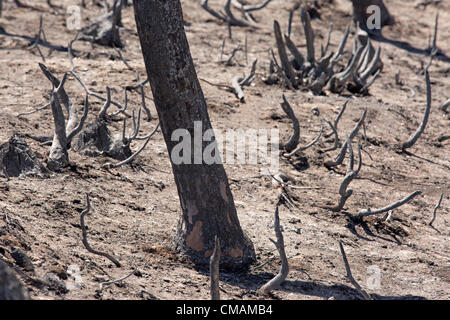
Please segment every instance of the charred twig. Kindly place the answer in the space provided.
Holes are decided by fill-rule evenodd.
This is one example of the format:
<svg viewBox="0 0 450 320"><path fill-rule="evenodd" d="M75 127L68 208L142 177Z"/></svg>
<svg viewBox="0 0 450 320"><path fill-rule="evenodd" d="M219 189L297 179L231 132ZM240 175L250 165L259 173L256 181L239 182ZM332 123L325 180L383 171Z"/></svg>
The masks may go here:
<svg viewBox="0 0 450 320"><path fill-rule="evenodd" d="M211 282L210 292L211 300L220 300L219 276L219 263L221 254L220 241L216 234L215 239L215 245L213 253L210 258L210 284Z"/></svg>
<svg viewBox="0 0 450 320"><path fill-rule="evenodd" d="M135 269L130 272L130 273L125 276L118 279L113 280L109 281L103 282L100 283L100 290L101 292L104 288L106 286L111 284L120 282L135 274L136 274L137 270Z"/></svg>
<svg viewBox="0 0 450 320"><path fill-rule="evenodd" d="M89 196L87 192L86 195L86 209L81 213L80 218L80 224L82 231L82 241L87 250L92 253L98 255L103 256L110 260L111 261L118 267L122 266L121 265L117 259L110 255L106 253L95 250L89 245L87 238L87 231L85 226L84 219L85 215L89 213L91 207L90 206Z"/></svg>
<svg viewBox="0 0 450 320"><path fill-rule="evenodd" d="M346 69L339 73L333 75L329 82L329 90L335 93L341 93L347 83L352 77L358 65L359 60L362 52L364 48L359 46L356 51Z"/></svg>
<svg viewBox="0 0 450 320"><path fill-rule="evenodd" d="M340 119L345 111L348 104L350 100L346 100L343 105L338 114L334 120L334 126L333 124L332 131L324 135L327 138L334 134L334 131L336 131L337 131L338 125L338 123ZM333 131L333 126L334 128L334 130Z"/></svg>
<svg viewBox="0 0 450 320"><path fill-rule="evenodd" d="M295 90L294 87L292 80L288 78L288 76L284 73L282 69L278 63L274 53L272 49L270 49L271 54L273 59L273 67L274 65L276 69L278 74L284 79L287 87L291 90Z"/></svg>
<svg viewBox="0 0 450 320"><path fill-rule="evenodd" d="M99 94L87 88L87 87L85 84L77 74L72 70L70 72L74 78L78 81L84 90L87 95L90 95L98 99L103 101L107 101L107 98L102 96ZM123 106L119 103L113 100L111 100L110 103L115 106L119 108L119 110L123 109Z"/></svg>
<svg viewBox="0 0 450 320"><path fill-rule="evenodd" d="M326 41L325 46L321 45L321 58L325 57L326 53L327 53L331 37L331 35L333 28L333 23L330 23L330 25Z"/></svg>
<svg viewBox="0 0 450 320"><path fill-rule="evenodd" d="M107 110L109 107L111 103L111 98L110 89L107 85L106 88L106 100L97 117L99 119L105 119Z"/></svg>
<svg viewBox="0 0 450 320"><path fill-rule="evenodd" d="M250 85L252 81L253 81L255 77L256 65L258 60L256 58L252 63L251 69L249 74L240 81L240 85L243 86Z"/></svg>
<svg viewBox="0 0 450 320"><path fill-rule="evenodd" d="M308 11L301 7L300 10L300 15L303 26L306 39L307 51L307 61L313 64L315 62L314 41L314 33L312 29L311 24L310 17Z"/></svg>
<svg viewBox="0 0 450 320"><path fill-rule="evenodd" d="M291 34L291 30L294 11L294 9L290 9L289 12L288 24L287 27L286 38L290 38Z"/></svg>
<svg viewBox="0 0 450 320"><path fill-rule="evenodd" d="M288 59L286 52L286 46L283 39L280 26L277 20L274 20L274 32L276 40L278 51L281 63L281 67L283 71L288 78L291 82L295 79L295 74L292 66Z"/></svg>
<svg viewBox="0 0 450 320"><path fill-rule="evenodd" d="M369 208L368 209L364 209L359 212L357 216L359 219L367 216L372 215L378 214L392 210L406 203L414 198L418 195L422 193L422 191L421 190L417 190L412 193L406 197L385 207L378 209L373 210Z"/></svg>
<svg viewBox="0 0 450 320"><path fill-rule="evenodd" d="M440 110L444 111L446 113L448 112L447 109L450 105L450 99L449 99L443 103L440 107Z"/></svg>
<svg viewBox="0 0 450 320"><path fill-rule="evenodd" d="M225 13L216 11L208 6L208 0L202 0L201 3L201 7L210 14L216 18L223 21L224 22L231 26L235 26L246 27L250 26L249 24L244 21L240 20L236 18L235 17L231 11L230 7L231 3L231 0L226 0L224 7Z"/></svg>
<svg viewBox="0 0 450 320"><path fill-rule="evenodd" d="M227 15L227 23L230 25L245 27L249 26L249 24L245 22L234 17L233 13L232 13L230 8L231 2L231 0L226 0L224 7L225 11L225 12Z"/></svg>
<svg viewBox="0 0 450 320"><path fill-rule="evenodd" d="M260 10L266 7L272 0L264 0L260 3L256 4L243 4L238 0L231 0L231 4L237 8L244 12L250 12Z"/></svg>
<svg viewBox="0 0 450 320"><path fill-rule="evenodd" d="M323 153L335 150L339 147L339 140L338 133L334 125L328 120L324 118L323 118L325 122L329 125L332 131L332 134L334 134L334 144L333 146L326 149L322 150Z"/></svg>
<svg viewBox="0 0 450 320"><path fill-rule="evenodd" d="M342 255L346 270L347 277L352 284L355 288L365 300L372 300L372 298L357 282L352 275L351 271L342 243L342 241L339 241L340 250Z"/></svg>
<svg viewBox="0 0 450 320"><path fill-rule="evenodd" d="M283 110L290 119L292 121L293 127L293 133L289 139L288 142L284 143L281 144L281 147L290 153L291 152L295 149L299 142L300 132L300 128L298 118L296 117L294 112L284 94L282 96L283 100L280 104Z"/></svg>
<svg viewBox="0 0 450 320"><path fill-rule="evenodd" d="M115 50L118 54L121 60L129 70L135 73L135 77L138 84L134 86L126 86L127 90L131 88L134 89L139 89L139 92L141 96L141 103L142 107L146 113L147 117L147 121L149 121L152 119L151 114L149 109L146 105L145 97L144 86L148 81L147 77L144 81L140 81L139 75L138 71L133 68L124 58L120 50L114 47Z"/></svg>
<svg viewBox="0 0 450 320"><path fill-rule="evenodd" d="M269 173L272 178L276 183L281 185L282 187L286 187L294 189L298 189L309 190L314 189L319 190L317 189L322 189L321 187L317 187L299 186L295 186L287 183L283 180L289 180L283 173L274 175L270 173L270 170Z"/></svg>
<svg viewBox="0 0 450 320"><path fill-rule="evenodd" d="M84 110L80 120L78 120L78 114L75 106L71 104L68 96L64 88L64 85L67 78L68 73L65 73L62 80L60 82L53 73L44 65L40 63L40 68L44 74L50 81L54 87L57 87L55 94L57 102L54 102L58 104L52 107L52 111L56 111L58 117L61 116L63 120L64 120L64 116L61 110L61 115L59 114L58 107L62 102L67 112L67 125L58 118L60 125L65 126L65 137L62 141L62 137L59 138L60 142L64 141L65 145L63 148L67 148L75 135L79 133L82 129L88 114L88 95L86 95L84 106Z"/></svg>
<svg viewBox="0 0 450 320"><path fill-rule="evenodd" d="M349 153L349 162L346 175L342 181L339 189L339 193L340 197L336 206L332 207L322 207L328 209L334 212L340 212L343 208L347 199L353 194L353 189L347 189L352 180L356 177L360 170L362 165L361 150L359 143L358 146L358 162L357 169L353 171L354 161L353 152L351 142L347 138L347 142Z"/></svg>
<svg viewBox="0 0 450 320"><path fill-rule="evenodd" d="M435 206L433 210L433 213L431 221L428 223L431 227L436 218L437 209L439 208L444 195L442 192L438 202Z"/></svg>
<svg viewBox="0 0 450 320"><path fill-rule="evenodd" d="M331 62L331 66L333 66L338 62L342 55L347 41L350 30L350 25L347 25L344 31L344 33L340 43L336 52L333 56Z"/></svg>
<svg viewBox="0 0 450 320"><path fill-rule="evenodd" d="M46 104L33 110L28 112L20 113L16 116L19 117L26 115L29 115L35 113L44 109L45 109L51 105L50 101L49 103Z"/></svg>
<svg viewBox="0 0 450 320"><path fill-rule="evenodd" d="M303 151L309 148L315 144L320 138L322 136L323 130L323 125L321 121L320 126L320 131L318 135L309 143L307 145L301 146L296 147L292 152L283 155L287 158L289 158L291 157L299 152Z"/></svg>
<svg viewBox="0 0 450 320"><path fill-rule="evenodd" d="M232 87L234 92L236 96L239 100L240 102L244 102L244 94L241 86L239 82L243 80L243 78L239 76L235 76L232 80Z"/></svg>
<svg viewBox="0 0 450 320"><path fill-rule="evenodd" d="M232 61L237 51L241 50L240 44L238 44L232 51L232 52L227 60L226 62L225 60L225 64L226 66L230 66L232 65Z"/></svg>
<svg viewBox="0 0 450 320"><path fill-rule="evenodd" d="M38 51L41 57L44 62L46 61L44 56L39 46L39 45L41 41L41 35L45 36L43 29L43 18L41 14L40 19L39 26L39 30L36 36L36 40L34 42L29 48L30 49L36 48Z"/></svg>
<svg viewBox="0 0 450 320"><path fill-rule="evenodd" d="M294 63L295 63L294 67L298 67L299 69L302 65L303 66L305 60L303 56L300 52L297 47L292 41L289 37L285 37L286 46L294 57Z"/></svg>
<svg viewBox="0 0 450 320"><path fill-rule="evenodd" d="M347 149L347 140L342 146L340 151L338 155L332 160L327 161L323 164L328 168L329 168L340 165L345 157L345 156ZM350 142L356 135L365 119L367 113L366 109L358 122L350 133L349 137Z"/></svg>
<svg viewBox="0 0 450 320"><path fill-rule="evenodd" d="M249 75L245 77L236 76L232 79L232 83L231 87L236 96L240 101L240 102L244 102L244 93L242 89L242 86L249 85L253 80L255 76L255 71L257 60L253 60L255 61L252 64L252 66L251 71Z"/></svg>
<svg viewBox="0 0 450 320"><path fill-rule="evenodd" d="M429 77L428 70L425 70L426 91L427 93L426 95L427 103L422 121L415 133L405 142L401 145L401 149L404 151L409 148L412 147L419 138L425 129L426 126L428 121L429 116L431 109L431 86Z"/></svg>
<svg viewBox="0 0 450 320"><path fill-rule="evenodd" d="M57 78L44 64L40 63L39 62L39 66L41 70L50 82L52 83L53 87L58 88L55 93L58 99L64 106L68 114L69 116L70 114L70 107L71 107L69 99L67 94L64 88L64 82L61 86L61 82ZM63 79L66 80L67 74L65 74Z"/></svg>
<svg viewBox="0 0 450 320"><path fill-rule="evenodd" d="M279 253L282 264L279 273L271 280L261 287L260 291L265 295L279 287L286 278L288 274L289 270L289 266L285 251L284 245L284 241L282 233L280 226L279 213L279 207L282 200L281 193L277 201L274 214L274 228L277 239L277 241L270 239L276 246Z"/></svg>

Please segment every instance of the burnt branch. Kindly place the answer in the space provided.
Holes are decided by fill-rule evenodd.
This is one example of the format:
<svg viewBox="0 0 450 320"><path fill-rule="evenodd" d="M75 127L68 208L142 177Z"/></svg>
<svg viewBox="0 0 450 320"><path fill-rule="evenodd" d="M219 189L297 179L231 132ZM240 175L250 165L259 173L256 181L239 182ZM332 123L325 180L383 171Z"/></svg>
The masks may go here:
<svg viewBox="0 0 450 320"><path fill-rule="evenodd" d="M271 280L261 287L260 291L265 295L278 288L287 277L289 270L289 266L287 258L285 251L283 235L280 227L279 212L279 207L281 203L282 199L281 193L277 201L274 213L274 228L277 240L277 241L270 239L275 245L279 253L281 262L282 264L279 273Z"/></svg>
<svg viewBox="0 0 450 320"><path fill-rule="evenodd" d="M266 7L272 0L264 0L260 3L256 4L243 4L238 0L231 0L232 5L244 12L250 12L260 10Z"/></svg>
<svg viewBox="0 0 450 320"><path fill-rule="evenodd" d="M436 218L437 210L440 207L442 199L443 199L443 195L445 194L441 193L438 203L436 204L433 210L433 213L431 221L428 223L431 227Z"/></svg>
<svg viewBox="0 0 450 320"><path fill-rule="evenodd" d="M332 128L332 132L325 134L324 136L327 138L334 134L334 131L338 131L337 130L339 121L345 111L348 104L350 100L346 100L340 110L338 114L334 120L333 126L329 126ZM334 127L334 130L333 129Z"/></svg>
<svg viewBox="0 0 450 320"><path fill-rule="evenodd" d="M33 110L28 112L20 113L16 116L19 117L26 115L29 115L40 111L47 108L52 104L50 102Z"/></svg>
<svg viewBox="0 0 450 320"><path fill-rule="evenodd" d="M338 155L332 160L327 161L323 164L328 168L329 168L340 165L344 159L347 149L347 141L349 140L351 141L357 134L359 130L365 119L367 113L366 109L358 122L354 127L350 133L348 137L349 138L342 146Z"/></svg>
<svg viewBox="0 0 450 320"><path fill-rule="evenodd" d="M346 175L342 181L339 189L339 193L340 197L336 206L332 207L324 207L334 212L340 212L343 208L348 198L353 194L353 190L348 188L349 184L355 179L359 172L362 164L361 151L360 145L358 143L358 162L357 169L353 171L354 164L354 160L353 151L351 143L349 139L347 139L347 143L349 152L349 161L347 169Z"/></svg>
<svg viewBox="0 0 450 320"><path fill-rule="evenodd" d="M448 111L447 109L450 105L450 99L449 99L443 103L440 107L440 110L444 111L446 114Z"/></svg>
<svg viewBox="0 0 450 320"><path fill-rule="evenodd" d="M334 136L334 144L333 146L326 149L322 150L323 153L335 150L339 147L339 140L338 133L334 125L328 120L324 118L323 118L325 122L329 125L332 131L332 133Z"/></svg>
<svg viewBox="0 0 450 320"><path fill-rule="evenodd" d="M86 209L82 211L82 212L80 216L80 224L82 231L82 241L86 249L91 253L105 257L111 261L118 267L122 266L121 265L117 259L107 253L106 253L92 249L92 248L88 242L87 237L87 231L85 226L84 217L89 213L91 208L88 193L86 193Z"/></svg>
<svg viewBox="0 0 450 320"><path fill-rule="evenodd" d="M403 151L413 146L419 138L425 129L426 126L428 121L429 116L431 109L431 86L428 71L429 70L425 70L426 94L426 98L427 102L423 118L421 123L418 128L412 136L405 142L401 145L401 147Z"/></svg>
<svg viewBox="0 0 450 320"><path fill-rule="evenodd" d="M290 158L291 157L299 152L303 151L311 147L316 143L317 143L320 138L321 138L323 131L323 125L321 122L320 126L320 130L318 135L309 143L303 146L299 146L295 148L292 152L289 153L284 155L286 158Z"/></svg>
<svg viewBox="0 0 450 320"><path fill-rule="evenodd" d="M295 74L292 66L288 59L286 51L286 46L284 42L283 35L282 35L280 26L277 20L274 20L274 32L277 45L278 52L280 59L281 63L281 67L283 71L290 81L293 81L295 77Z"/></svg>
<svg viewBox="0 0 450 320"><path fill-rule="evenodd" d="M255 73L257 60L254 60L252 64L251 70L248 76L243 77L237 76L233 77L231 87L236 96L240 101L240 102L244 102L245 98L244 93L242 89L243 86L247 86L251 84L255 77Z"/></svg>
<svg viewBox="0 0 450 320"><path fill-rule="evenodd" d="M307 61L313 64L314 64L315 60L314 39L314 33L311 26L310 16L307 10L305 10L302 6L300 9L300 15L305 34L307 49Z"/></svg>
<svg viewBox="0 0 450 320"><path fill-rule="evenodd" d="M357 218L362 218L370 215L374 215L386 212L390 210L392 210L399 207L404 204L408 202L423 192L421 190L417 190L412 193L406 197L385 207L379 209L375 209L373 210L369 208L368 209L364 209L359 212L357 216Z"/></svg>
<svg viewBox="0 0 450 320"><path fill-rule="evenodd" d="M219 276L219 265L221 253L220 242L219 238L215 235L215 244L213 253L210 258L210 292L211 300L220 300Z"/></svg>
<svg viewBox="0 0 450 320"><path fill-rule="evenodd" d="M107 85L106 90L106 100L97 117L98 119L102 119L104 120L106 116L107 109L110 107L111 103L111 98L110 89Z"/></svg>
<svg viewBox="0 0 450 320"><path fill-rule="evenodd" d="M283 100L280 104L283 110L292 122L293 126L293 133L289 139L287 143L281 143L281 147L287 151L287 152L291 152L295 149L299 142L300 132L300 128L298 118L296 117L294 112L291 106L286 98L284 94L282 96Z"/></svg>
<svg viewBox="0 0 450 320"><path fill-rule="evenodd" d="M137 270L135 269L128 274L118 279L113 280L109 281L103 282L100 283L100 288L99 290L101 291L107 286L111 284L122 282L124 280L137 273Z"/></svg>
<svg viewBox="0 0 450 320"><path fill-rule="evenodd" d="M344 248L342 244L342 241L339 241L339 245L345 266L347 277L352 284L355 288L365 300L372 300L371 296L362 288L354 278L352 275L349 263L348 262Z"/></svg>

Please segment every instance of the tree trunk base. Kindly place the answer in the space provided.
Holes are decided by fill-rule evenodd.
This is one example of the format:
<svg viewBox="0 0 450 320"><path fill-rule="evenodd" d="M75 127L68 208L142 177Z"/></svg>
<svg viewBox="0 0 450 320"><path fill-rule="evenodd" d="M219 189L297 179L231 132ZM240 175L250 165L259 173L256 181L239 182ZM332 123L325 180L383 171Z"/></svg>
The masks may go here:
<svg viewBox="0 0 450 320"><path fill-rule="evenodd" d="M237 236L236 235L228 234L222 230L217 235L220 240L221 246L220 267L222 270L231 271L241 270L246 268L252 263L256 261L256 259L254 247L251 241L245 233ZM199 240L203 242L203 246L202 250L197 251L191 248L192 243L186 243L190 240L189 235L183 226L183 216L179 222L177 232L174 237L173 244L174 251L182 256L187 258L197 265L200 266L209 266L211 256L214 250L215 245L214 241L216 233L211 230L201 230L202 239ZM208 235L204 237L204 231ZM235 241L230 243L230 239ZM194 228L193 233L196 232Z"/></svg>

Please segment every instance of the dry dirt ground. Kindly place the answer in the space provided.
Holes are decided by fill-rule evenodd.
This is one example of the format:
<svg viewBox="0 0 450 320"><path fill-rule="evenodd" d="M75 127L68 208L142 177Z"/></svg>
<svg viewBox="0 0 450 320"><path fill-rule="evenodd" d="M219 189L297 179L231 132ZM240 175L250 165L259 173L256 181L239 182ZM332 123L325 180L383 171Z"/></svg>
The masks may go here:
<svg viewBox="0 0 450 320"><path fill-rule="evenodd" d="M292 177L295 185L315 188L290 190L297 208L281 207L280 214L290 272L282 286L267 298L258 294L258 288L278 272L280 265L277 251L268 238L274 238L273 212L278 192L272 185L270 178L259 176L259 167L254 165L225 165L242 227L254 243L258 260L246 271L221 274L221 297L227 299L359 299L359 295L347 279L338 243L342 239L355 278L376 299L450 299L450 140L439 142L439 137L450 134L450 117L438 108L450 95L450 7L449 1L415 8L416 1L385 0L386 4L396 19L396 25L382 30L386 41L381 41L384 69L367 96L339 95L328 92L319 96L300 90L293 92L279 85L266 85L261 79L267 74L270 48L275 48L272 20L277 19L285 31L292 1L274 0L265 9L255 12L258 29L232 27L232 40L228 39L227 27L200 8L199 0L183 0L187 36L199 77L213 83L230 83L233 76L248 73L251 61L258 59L255 84L244 88L246 103L240 103L234 94L201 81L214 128L279 128L283 140L292 132L290 122L280 109L281 95L286 95L300 121L302 144L317 136L320 118L311 111L316 106L322 116L333 120L346 98L351 100L338 127L343 138L367 107L366 138L359 134L358 139L364 147L362 168L357 179L352 182L353 193L340 214L319 207L336 203L340 184L346 169L346 163L330 171L322 163L337 154L318 152L332 144L332 140L323 138L292 163L280 159L280 171ZM171 251L171 244L180 215L180 206L162 134L159 130L132 165L106 170L101 165L112 160L105 157L88 157L69 151L71 166L61 173L53 173L48 177L0 177L0 259L15 263L8 251L13 246L20 247L31 260L34 271L22 270L18 275L34 299L209 299L209 278L207 269L197 268ZM0 34L0 81L1 95L0 142L6 142L12 134L52 135L53 122L50 108L18 118L19 113L29 111L48 102L50 84L37 65L43 59L24 36L35 37L41 14L47 41L65 47L77 32L66 28L66 9L49 9L45 0L31 2L43 11L17 7L9 0L4 5L0 26L11 35ZM91 90L104 94L106 85L111 87L114 101L123 101L123 87L135 83L135 75L120 60L115 50L84 42L75 42L75 49L91 52L74 59L75 69ZM432 108L427 129L408 155L397 153L395 145L409 137L421 122L425 105L425 84L422 69L428 60L427 53L436 10L440 12L438 46L443 54L434 60L430 70L432 89ZM351 17L350 1L336 0L319 9L320 18L311 20L319 42L324 40L330 21L334 24L330 50L335 50ZM131 6L124 10L121 37L126 46L121 53L144 80L145 72ZM364 208L382 207L419 189L422 194L394 211L390 222L380 221L380 217L368 217L363 224L353 224L349 216ZM81 242L80 213L85 208L85 192L90 193L92 210L86 217L89 241L94 248L114 254L122 265L119 269L105 258L89 253ZM59 77L70 68L67 52L53 51L41 46L48 67ZM70 75L65 86L71 101L82 106L85 92ZM219 60L222 43L225 37L224 60L238 44L244 45L246 36L248 40L247 62L243 51L238 51L231 65L227 66ZM297 13L293 22L293 39L304 53L305 39ZM44 164L49 148L29 138L23 138ZM100 13L102 8L90 6L81 10L83 26ZM127 276L135 267L139 272L123 281L100 288L100 283ZM432 229L428 224L441 192L444 196ZM151 132L158 120L142 121L140 135ZM91 118L101 108L102 102L91 96ZM141 106L138 93L131 93L129 109ZM150 88L146 86L147 103L156 119ZM121 121L111 121L108 126L115 132L121 131ZM52 287L34 282L29 278L53 281ZM64 7L81 2L65 0L57 2ZM217 8L223 0L210 0L210 6ZM403 85L396 84L395 76L398 71ZM372 280L379 270L379 286ZM135 151L142 142L131 143Z"/></svg>

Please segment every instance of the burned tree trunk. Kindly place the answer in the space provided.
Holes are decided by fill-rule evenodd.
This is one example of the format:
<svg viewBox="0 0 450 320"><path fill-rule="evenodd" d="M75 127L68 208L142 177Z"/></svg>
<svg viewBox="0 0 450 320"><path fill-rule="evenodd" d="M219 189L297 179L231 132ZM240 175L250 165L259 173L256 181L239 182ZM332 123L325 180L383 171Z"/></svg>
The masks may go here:
<svg viewBox="0 0 450 320"><path fill-rule="evenodd" d="M356 24L358 22L361 28L369 32L379 32L382 27L388 25L394 25L394 18L390 14L382 0L351 0L353 7L353 19ZM378 17L379 26L374 26L377 22ZM376 6L374 11L370 6ZM378 13L380 15L377 17Z"/></svg>
<svg viewBox="0 0 450 320"><path fill-rule="evenodd" d="M183 25L182 7L179 0L134 0L135 17L145 64L161 126L169 155L182 209L182 215L174 242L175 250L190 257L197 263L208 264L215 245L215 236L221 239L221 266L232 267L246 265L255 259L254 246L241 229L226 173L221 162L216 160L213 164L206 164L202 157L207 145L202 138L205 131L212 129L204 96L197 77ZM173 141L171 135L180 133L189 150L183 148L183 159L188 161L179 161L174 153L179 148L178 141ZM218 158L217 151L214 157Z"/></svg>

